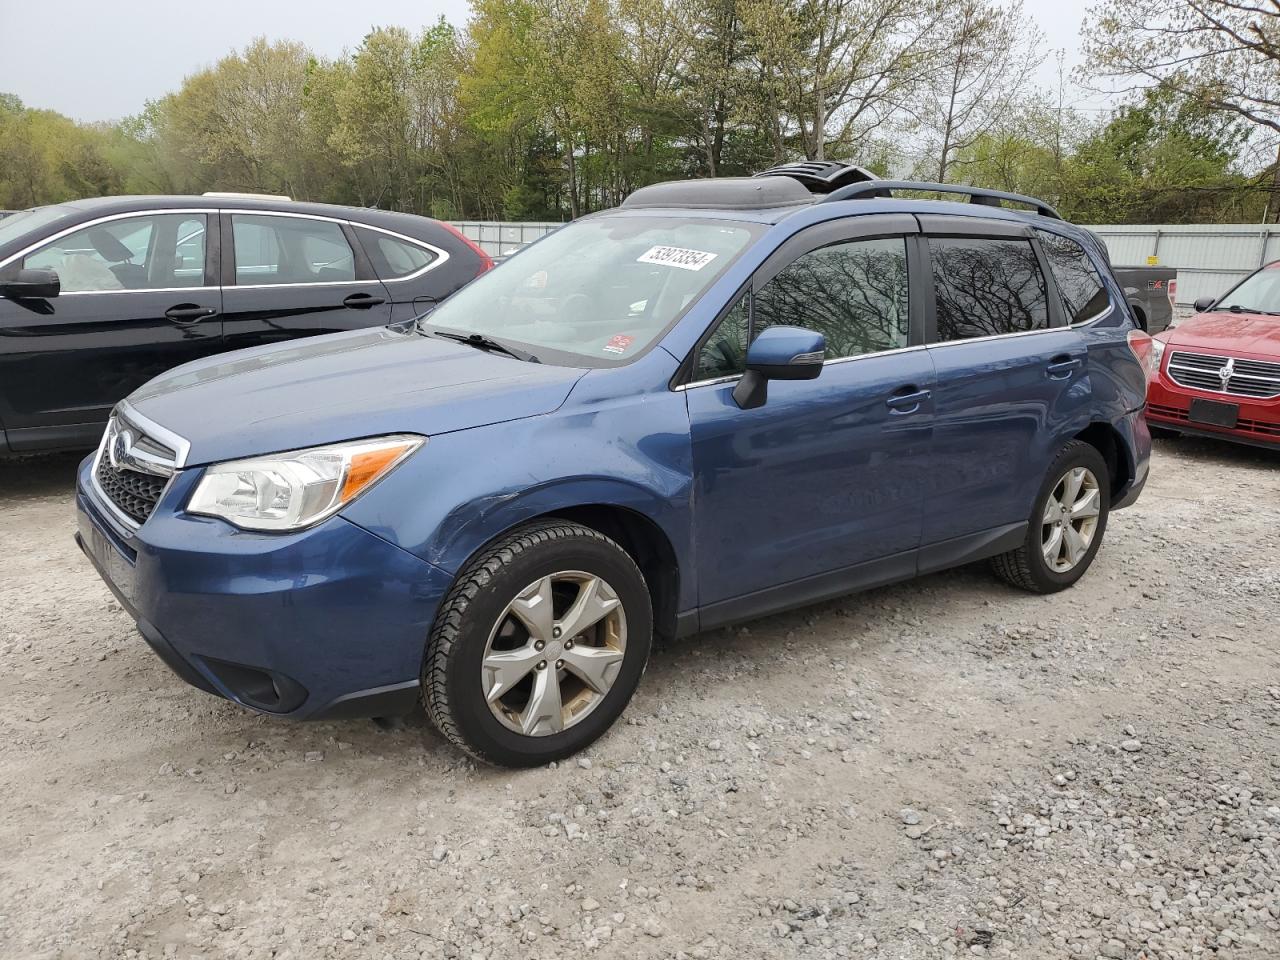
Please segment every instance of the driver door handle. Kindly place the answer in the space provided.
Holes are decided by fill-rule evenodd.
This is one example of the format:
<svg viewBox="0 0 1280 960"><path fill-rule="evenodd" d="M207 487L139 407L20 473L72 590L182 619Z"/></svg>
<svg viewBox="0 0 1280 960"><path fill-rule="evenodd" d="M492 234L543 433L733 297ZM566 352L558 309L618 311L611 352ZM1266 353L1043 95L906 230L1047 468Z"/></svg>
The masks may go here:
<svg viewBox="0 0 1280 960"><path fill-rule="evenodd" d="M217 310L213 308L203 307L193 304L178 304L165 311L166 318L177 324L184 325L196 323L203 319L217 315Z"/></svg>
<svg viewBox="0 0 1280 960"><path fill-rule="evenodd" d="M887 399L886 404L893 412L903 414L915 412L931 395L931 390L919 390L914 386L904 388Z"/></svg>
<svg viewBox="0 0 1280 960"><path fill-rule="evenodd" d="M1063 355L1053 358L1052 362L1045 368L1050 379L1067 379L1078 369L1083 365L1083 360Z"/></svg>
<svg viewBox="0 0 1280 960"><path fill-rule="evenodd" d="M342 301L345 307L356 309L368 309L382 304L386 302L384 298L365 293L356 293L347 297Z"/></svg>

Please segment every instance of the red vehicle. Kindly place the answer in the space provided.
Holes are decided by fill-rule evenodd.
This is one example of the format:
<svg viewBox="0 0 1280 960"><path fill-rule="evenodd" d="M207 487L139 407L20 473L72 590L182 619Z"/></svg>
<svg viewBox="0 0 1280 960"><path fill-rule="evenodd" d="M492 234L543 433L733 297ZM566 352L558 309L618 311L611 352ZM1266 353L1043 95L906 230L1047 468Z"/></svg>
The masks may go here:
<svg viewBox="0 0 1280 960"><path fill-rule="evenodd" d="M1148 424L1182 433L1209 436L1280 450L1280 260L1259 269L1215 302L1208 298L1196 301L1196 316L1154 337L1156 372L1149 387L1147 413Z"/></svg>

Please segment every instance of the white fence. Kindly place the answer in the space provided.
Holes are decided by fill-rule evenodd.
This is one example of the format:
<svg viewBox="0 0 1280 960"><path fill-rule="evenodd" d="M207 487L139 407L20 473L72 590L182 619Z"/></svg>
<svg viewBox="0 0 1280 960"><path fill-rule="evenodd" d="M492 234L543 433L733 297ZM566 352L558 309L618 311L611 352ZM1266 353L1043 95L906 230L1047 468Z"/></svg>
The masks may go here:
<svg viewBox="0 0 1280 960"><path fill-rule="evenodd" d="M1203 296L1218 296L1261 265L1280 258L1280 227L1275 225L1216 224L1212 225L1111 225L1089 227L1103 239L1116 266L1146 266L1149 257L1156 257L1160 266L1176 268L1178 272L1177 300L1179 304L1189 304Z"/></svg>
<svg viewBox="0 0 1280 960"><path fill-rule="evenodd" d="M563 225L555 222L501 222L479 221L453 221L452 225L458 229L469 239L475 242L491 256L506 256Z"/></svg>
<svg viewBox="0 0 1280 960"><path fill-rule="evenodd" d="M1146 266L1150 257L1156 257L1160 265L1178 270L1177 300L1179 304L1189 305L1201 296L1218 296L1260 265L1280 258L1280 227L1273 225L1217 224L1213 225L1110 225L1089 227L1103 239L1116 266ZM454 223L467 237L475 241L491 255L506 256L563 225L551 222L531 222L525 223L468 221Z"/></svg>

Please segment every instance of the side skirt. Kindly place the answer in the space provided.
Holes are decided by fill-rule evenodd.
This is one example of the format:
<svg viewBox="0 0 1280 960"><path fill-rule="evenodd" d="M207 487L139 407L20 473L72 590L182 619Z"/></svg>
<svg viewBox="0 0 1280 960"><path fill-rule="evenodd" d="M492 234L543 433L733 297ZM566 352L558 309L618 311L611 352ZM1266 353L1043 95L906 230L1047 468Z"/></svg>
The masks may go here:
<svg viewBox="0 0 1280 960"><path fill-rule="evenodd" d="M919 553L919 564L918 573L922 575L989 558L1018 548L1024 544L1029 525L1025 521L997 527L922 547Z"/></svg>
<svg viewBox="0 0 1280 960"><path fill-rule="evenodd" d="M941 542L929 546L775 586L679 614L676 634L683 636L769 615L901 581L913 579L917 576L989 558L1022 546L1029 524L1020 522Z"/></svg>

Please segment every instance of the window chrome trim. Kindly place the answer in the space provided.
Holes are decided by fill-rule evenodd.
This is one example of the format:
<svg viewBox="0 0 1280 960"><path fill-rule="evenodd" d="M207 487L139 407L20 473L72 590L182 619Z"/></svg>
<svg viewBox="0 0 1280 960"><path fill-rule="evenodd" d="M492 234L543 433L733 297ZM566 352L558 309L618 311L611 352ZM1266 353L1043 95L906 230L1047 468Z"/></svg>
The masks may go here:
<svg viewBox="0 0 1280 960"><path fill-rule="evenodd" d="M37 241L0 262L0 269L45 247L70 234L98 225L119 220L174 214L194 214L217 215L218 210L211 208L174 208L172 209L154 209L131 211L109 215L81 222ZM71 295L75 293L90 293L123 292L134 293L157 292L156 290L116 290L112 291L77 291L62 295ZM172 288L188 290L197 288Z"/></svg>
<svg viewBox="0 0 1280 960"><path fill-rule="evenodd" d="M914 352L926 349L926 345L919 344L903 347L823 360L823 368L855 361ZM698 387L717 385L740 380L743 374L734 374L678 385L672 388L675 392L684 391Z"/></svg>
<svg viewBox="0 0 1280 960"><path fill-rule="evenodd" d="M1110 316L1115 310L1115 304L1110 299L1107 308L1093 317L1086 320L1078 321L1068 324L1068 329L1082 329L1090 326Z"/></svg>
<svg viewBox="0 0 1280 960"><path fill-rule="evenodd" d="M133 294L186 293L217 292L220 288L216 286L202 285L194 287L172 287L133 289L122 289L67 291L59 293L59 299L65 297L91 295L95 296L104 295Z"/></svg>
<svg viewBox="0 0 1280 960"><path fill-rule="evenodd" d="M976 343L1017 338L1054 333L1064 333L1074 328L1066 326L1050 327L1041 329L1024 331L1018 331L1010 333L986 335L979 337L966 338L953 340L939 340L924 346L930 349L934 349Z"/></svg>
<svg viewBox="0 0 1280 960"><path fill-rule="evenodd" d="M371 280L327 281L297 281L281 283L243 284L237 282L223 289L263 289L296 287L362 285L373 283L400 283L416 279L447 262L451 256L447 251L429 243L388 229L357 221L317 215L283 211L264 211L223 209L232 218L233 248L235 220L236 216L281 217L312 220L348 225L354 228L361 227L382 233L429 251L435 255L434 259L422 268L403 277L388 279L376 277ZM235 265L233 261L232 266L234 275Z"/></svg>
<svg viewBox="0 0 1280 960"><path fill-rule="evenodd" d="M428 242L411 237L386 228L358 221L312 214L282 211L261 211L194 207L139 210L108 215L81 222L39 240L22 249L0 262L1 269L73 233L98 225L119 220L175 214L200 214L216 216L220 213L284 217L315 220L366 228L388 235L431 252L436 257L421 269L403 277L388 279L375 278L371 281L332 281L323 285L363 284L372 282L399 283L415 279L445 263L451 258L449 252ZM70 291L59 295L66 296L90 294L104 294L215 291L223 288L219 286L201 286L93 291ZM318 284L305 282L250 285L257 288L268 287L311 286ZM246 286L235 283L234 287Z"/></svg>

